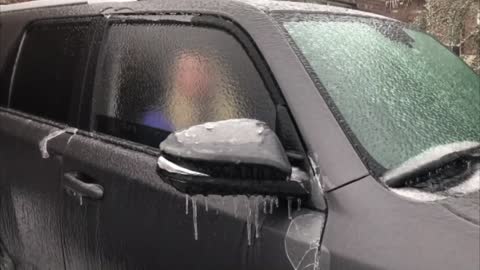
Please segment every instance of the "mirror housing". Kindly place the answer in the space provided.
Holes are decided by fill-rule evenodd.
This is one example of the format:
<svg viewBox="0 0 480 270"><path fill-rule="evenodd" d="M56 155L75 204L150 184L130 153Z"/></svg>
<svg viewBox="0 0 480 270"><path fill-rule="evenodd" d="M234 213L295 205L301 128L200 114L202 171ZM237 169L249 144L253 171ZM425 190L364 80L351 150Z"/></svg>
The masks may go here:
<svg viewBox="0 0 480 270"><path fill-rule="evenodd" d="M249 195L271 195L283 197L303 197L308 195L308 176L296 169L292 173L292 169L281 143L275 133L268 127L266 123L251 119L232 119L216 122L212 122L194 126L171 134L160 145L161 155L158 160L158 174L167 182L181 192L193 195L199 194L234 195L240 194Z"/></svg>

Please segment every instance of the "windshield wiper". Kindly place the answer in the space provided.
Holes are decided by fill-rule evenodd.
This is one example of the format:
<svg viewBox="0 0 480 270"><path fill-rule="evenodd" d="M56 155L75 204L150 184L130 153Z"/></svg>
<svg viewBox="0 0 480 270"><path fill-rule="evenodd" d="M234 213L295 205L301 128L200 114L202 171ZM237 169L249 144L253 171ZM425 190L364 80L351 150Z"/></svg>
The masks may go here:
<svg viewBox="0 0 480 270"><path fill-rule="evenodd" d="M424 160L414 157L415 163L410 162L409 166L402 165L395 169L386 172L381 179L388 186L394 188L415 186L434 179L436 183L455 177L463 176L468 177L477 170L480 169L480 144L475 144L473 146L459 150L454 147L448 151L440 154L434 158L430 156L430 160Z"/></svg>

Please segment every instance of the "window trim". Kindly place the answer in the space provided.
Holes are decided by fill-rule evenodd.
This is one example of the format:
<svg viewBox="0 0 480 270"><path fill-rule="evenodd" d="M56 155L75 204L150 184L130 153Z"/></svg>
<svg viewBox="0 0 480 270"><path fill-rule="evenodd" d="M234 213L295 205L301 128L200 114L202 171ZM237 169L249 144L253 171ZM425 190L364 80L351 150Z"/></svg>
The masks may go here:
<svg viewBox="0 0 480 270"><path fill-rule="evenodd" d="M184 13L180 14L162 13L139 14L121 15L113 16L104 21L104 30L98 54L94 66L90 67L94 72L85 80L93 82L106 48L105 40L108 35L108 26L116 22L129 23L184 24L196 27L203 27L215 29L225 32L233 37L241 46L249 58L263 82L268 93L276 109L276 126L278 126L278 111L277 107L281 106L287 110L290 118L281 121L288 121L293 128L299 144L302 149L299 149L307 162L306 149L308 149L302 136L284 98L279 86L271 69L252 38L244 28L234 21L229 18L207 13ZM147 149L150 151L160 152L158 148L154 148L140 143L98 132L93 129L93 106L94 82L93 85L86 90L82 99L85 104L80 113L81 117L79 128L100 136L109 138L108 140L117 144L128 145L137 145L138 149ZM279 137L283 144L283 140L280 135Z"/></svg>
<svg viewBox="0 0 480 270"><path fill-rule="evenodd" d="M11 108L11 101L13 89L13 86L17 71L18 62L24 45L24 41L26 37L27 33L27 31L31 28L29 24L23 32L19 43L18 48L16 53L11 75L9 85L7 92L7 96L6 105L7 108Z"/></svg>
<svg viewBox="0 0 480 270"><path fill-rule="evenodd" d="M8 52L8 50L2 66L2 63L0 63L0 78L5 78L5 80L0 81L0 106L8 109L10 94L10 87L14 70L16 63L19 51L23 43L24 34L21 32L19 37L14 38L13 43L12 41L12 46ZM3 31L0 23L0 42L2 39Z"/></svg>

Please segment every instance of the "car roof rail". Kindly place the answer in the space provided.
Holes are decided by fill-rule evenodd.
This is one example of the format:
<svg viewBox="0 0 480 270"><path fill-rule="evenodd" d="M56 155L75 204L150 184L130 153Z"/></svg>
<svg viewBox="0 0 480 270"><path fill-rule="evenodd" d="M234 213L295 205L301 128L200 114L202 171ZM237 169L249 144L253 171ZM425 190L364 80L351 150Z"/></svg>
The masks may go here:
<svg viewBox="0 0 480 270"><path fill-rule="evenodd" d="M47 7L64 6L69 5L92 4L102 3L123 2L132 2L138 0L39 0L35 1L31 1L18 3L14 3L5 5L0 5L0 13L3 13L13 11L42 8Z"/></svg>

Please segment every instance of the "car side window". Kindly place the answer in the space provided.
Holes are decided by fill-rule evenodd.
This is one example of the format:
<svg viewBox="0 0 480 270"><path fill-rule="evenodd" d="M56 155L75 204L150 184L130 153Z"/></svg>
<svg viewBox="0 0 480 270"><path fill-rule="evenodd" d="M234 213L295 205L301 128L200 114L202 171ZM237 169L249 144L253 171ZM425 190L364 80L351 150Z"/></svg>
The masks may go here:
<svg viewBox="0 0 480 270"><path fill-rule="evenodd" d="M7 106L8 100L7 102L8 96L8 85L10 81L10 74L6 74L10 72L5 71L9 68L7 67L12 66L13 66L13 63L10 65L8 63L4 58L2 62L2 58L1 54L6 52L6 46L7 48L6 42L7 44L6 38L4 38L5 34L3 33L4 29L3 28L2 23L0 23L0 48L5 51L0 51L0 106ZM7 58L8 60L8 57L4 57Z"/></svg>
<svg viewBox="0 0 480 270"><path fill-rule="evenodd" d="M155 147L171 132L205 122L236 118L255 118L266 122L275 130L275 105L271 99L264 83L250 58L235 37L222 30L185 24L137 23L112 23L109 28L107 40L99 61L94 90L92 124L94 130L140 143Z"/></svg>
<svg viewBox="0 0 480 270"><path fill-rule="evenodd" d="M11 88L10 107L25 112L60 122L67 123L71 114L73 93L81 87L85 62L88 55L88 30L89 26L87 22L75 23L48 22L39 22L30 26L25 34L15 68Z"/></svg>

